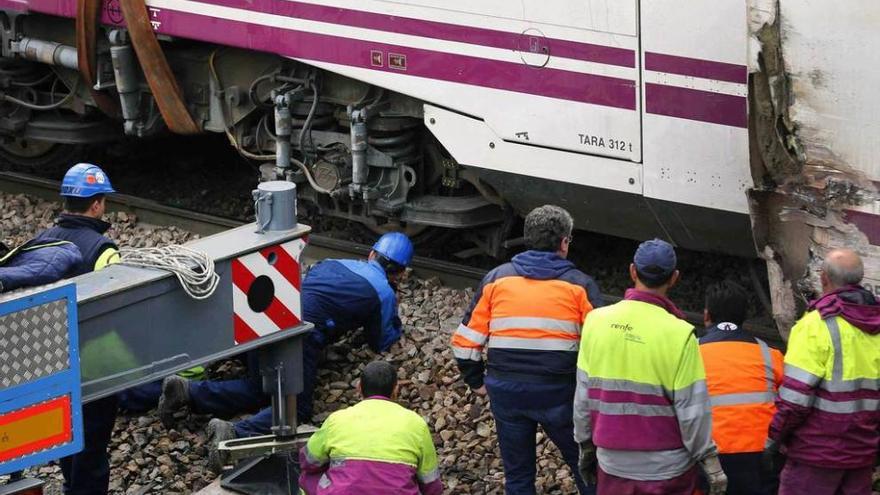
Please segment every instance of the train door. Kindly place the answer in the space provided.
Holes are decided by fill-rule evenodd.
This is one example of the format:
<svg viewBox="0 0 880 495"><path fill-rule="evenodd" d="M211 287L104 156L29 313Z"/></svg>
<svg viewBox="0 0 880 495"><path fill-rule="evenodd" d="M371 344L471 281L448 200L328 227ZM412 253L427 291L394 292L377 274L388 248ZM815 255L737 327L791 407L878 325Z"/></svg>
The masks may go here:
<svg viewBox="0 0 880 495"><path fill-rule="evenodd" d="M752 185L749 163L748 118L748 3L741 0L641 0L640 9L642 75L643 163L644 195L660 207L672 203L746 215L748 211L746 192ZM681 230L690 228L682 222Z"/></svg>

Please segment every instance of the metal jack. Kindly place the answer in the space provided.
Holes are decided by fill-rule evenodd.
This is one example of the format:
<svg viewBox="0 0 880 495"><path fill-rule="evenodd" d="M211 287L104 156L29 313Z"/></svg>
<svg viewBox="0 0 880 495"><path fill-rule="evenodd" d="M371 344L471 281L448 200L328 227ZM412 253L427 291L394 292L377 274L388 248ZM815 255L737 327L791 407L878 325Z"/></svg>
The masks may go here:
<svg viewBox="0 0 880 495"><path fill-rule="evenodd" d="M219 446L227 465L235 466L224 474L220 484L222 488L248 494L275 494L294 495L299 493L298 480L299 472L297 458L298 449L302 446L308 434L297 436L296 393L302 390L301 364L302 360L302 346L300 338L293 338L271 348L261 349L260 360L263 379L263 390L272 396L273 434L263 436L223 441Z"/></svg>
<svg viewBox="0 0 880 495"><path fill-rule="evenodd" d="M263 391L272 398L273 434L265 436L230 440L221 442L218 448L225 464L235 466L224 474L220 484L223 488L247 494L278 494L291 495L299 493L298 480L297 448L300 444L297 439L296 395L303 389L302 364L302 338L306 333L300 333L282 341L273 346L260 349L259 359ZM296 184L282 181L262 182L254 192L256 219L259 231L285 231L296 225Z"/></svg>

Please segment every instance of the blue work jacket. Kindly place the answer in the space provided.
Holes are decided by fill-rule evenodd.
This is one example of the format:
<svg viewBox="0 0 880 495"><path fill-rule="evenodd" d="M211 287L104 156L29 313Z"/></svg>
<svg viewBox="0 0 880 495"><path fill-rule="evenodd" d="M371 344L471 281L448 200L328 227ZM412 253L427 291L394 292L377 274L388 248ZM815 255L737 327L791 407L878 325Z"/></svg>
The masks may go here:
<svg viewBox="0 0 880 495"><path fill-rule="evenodd" d="M401 337L401 323L397 313L397 300L394 288L390 284L382 267L374 261L342 260L329 259L313 265L303 281L301 294L304 320L314 323L316 329L312 336L320 345L325 346L346 332L362 327L368 344L374 352L385 352Z"/></svg>

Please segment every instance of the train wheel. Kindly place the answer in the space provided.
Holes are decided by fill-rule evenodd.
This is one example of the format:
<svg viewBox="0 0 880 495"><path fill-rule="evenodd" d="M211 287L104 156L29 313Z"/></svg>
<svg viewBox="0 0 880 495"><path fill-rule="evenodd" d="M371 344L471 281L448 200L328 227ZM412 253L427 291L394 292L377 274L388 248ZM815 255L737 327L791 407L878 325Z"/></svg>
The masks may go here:
<svg viewBox="0 0 880 495"><path fill-rule="evenodd" d="M61 144L24 138L17 137L0 140L0 165L4 170L25 171L43 171L50 169L67 167L72 164L71 160L75 159L82 151L82 145Z"/></svg>

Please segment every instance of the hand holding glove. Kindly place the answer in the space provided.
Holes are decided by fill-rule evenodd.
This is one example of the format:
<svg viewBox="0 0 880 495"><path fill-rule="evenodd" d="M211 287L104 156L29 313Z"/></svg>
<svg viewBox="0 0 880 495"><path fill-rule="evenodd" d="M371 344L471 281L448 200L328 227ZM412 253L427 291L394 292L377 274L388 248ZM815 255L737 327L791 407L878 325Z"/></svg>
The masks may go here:
<svg viewBox="0 0 880 495"><path fill-rule="evenodd" d="M708 495L722 495L726 492L728 481L726 474L723 471L719 459L717 455L711 455L700 462L702 468L705 474L709 484L709 491Z"/></svg>
<svg viewBox="0 0 880 495"><path fill-rule="evenodd" d="M595 444L594 446L592 440L588 440L579 444L579 456L578 469L583 481L589 485L595 485L597 482L597 475L598 463Z"/></svg>

